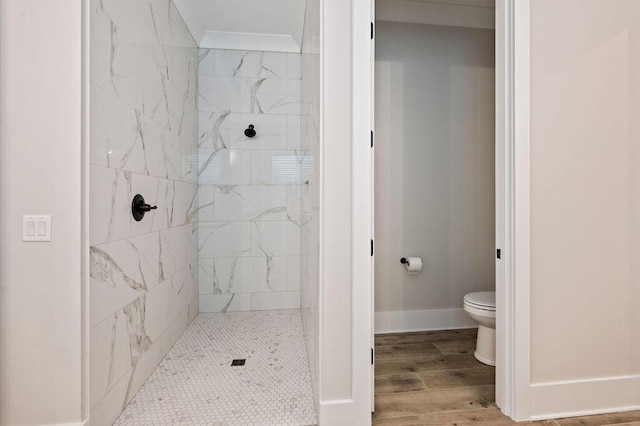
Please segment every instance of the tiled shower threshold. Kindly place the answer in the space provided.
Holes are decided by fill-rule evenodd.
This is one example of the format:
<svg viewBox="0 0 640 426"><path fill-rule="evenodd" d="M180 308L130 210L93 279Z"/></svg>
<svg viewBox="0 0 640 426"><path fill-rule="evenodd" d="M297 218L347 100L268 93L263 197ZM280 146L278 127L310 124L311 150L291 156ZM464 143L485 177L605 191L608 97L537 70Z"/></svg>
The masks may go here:
<svg viewBox="0 0 640 426"><path fill-rule="evenodd" d="M115 425L229 425L284 425L299 426L316 424L316 416L300 310L221 313L202 313L198 315L155 370L116 422ZM244 365L232 365L234 360L245 360Z"/></svg>

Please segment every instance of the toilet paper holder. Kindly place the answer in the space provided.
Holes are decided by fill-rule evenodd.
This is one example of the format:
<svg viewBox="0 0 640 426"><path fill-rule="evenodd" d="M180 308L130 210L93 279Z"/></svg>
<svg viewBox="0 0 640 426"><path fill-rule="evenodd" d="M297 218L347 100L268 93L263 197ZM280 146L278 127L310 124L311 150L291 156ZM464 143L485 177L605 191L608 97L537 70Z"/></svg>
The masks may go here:
<svg viewBox="0 0 640 426"><path fill-rule="evenodd" d="M423 267L423 260L419 257L403 257L400 261L406 268L409 275L414 275L418 274L422 271Z"/></svg>

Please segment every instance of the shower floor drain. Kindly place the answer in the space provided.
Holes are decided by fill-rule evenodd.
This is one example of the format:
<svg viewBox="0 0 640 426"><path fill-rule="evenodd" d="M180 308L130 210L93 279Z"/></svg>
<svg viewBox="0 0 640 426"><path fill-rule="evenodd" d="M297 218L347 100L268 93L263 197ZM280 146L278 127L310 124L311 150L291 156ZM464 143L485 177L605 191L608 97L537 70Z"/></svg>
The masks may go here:
<svg viewBox="0 0 640 426"><path fill-rule="evenodd" d="M236 359L232 360L231 366L244 366L246 361L246 359Z"/></svg>

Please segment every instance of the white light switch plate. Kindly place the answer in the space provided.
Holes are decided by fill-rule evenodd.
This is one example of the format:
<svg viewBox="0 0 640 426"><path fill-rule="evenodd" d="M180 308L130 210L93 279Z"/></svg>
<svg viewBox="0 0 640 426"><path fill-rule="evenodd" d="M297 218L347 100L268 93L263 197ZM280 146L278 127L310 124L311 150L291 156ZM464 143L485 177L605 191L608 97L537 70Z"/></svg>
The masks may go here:
<svg viewBox="0 0 640 426"><path fill-rule="evenodd" d="M51 215L23 215L23 241L36 242L51 241Z"/></svg>

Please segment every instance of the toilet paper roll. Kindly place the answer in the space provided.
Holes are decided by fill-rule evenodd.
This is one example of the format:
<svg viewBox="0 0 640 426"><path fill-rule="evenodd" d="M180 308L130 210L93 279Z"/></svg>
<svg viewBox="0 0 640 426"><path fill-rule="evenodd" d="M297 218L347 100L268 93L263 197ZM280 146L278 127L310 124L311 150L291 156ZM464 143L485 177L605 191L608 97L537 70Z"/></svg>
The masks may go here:
<svg viewBox="0 0 640 426"><path fill-rule="evenodd" d="M417 274L422 270L423 266L423 262L421 258L417 257L408 257L407 259L407 263L405 263L405 266L407 270L408 274L412 275Z"/></svg>

